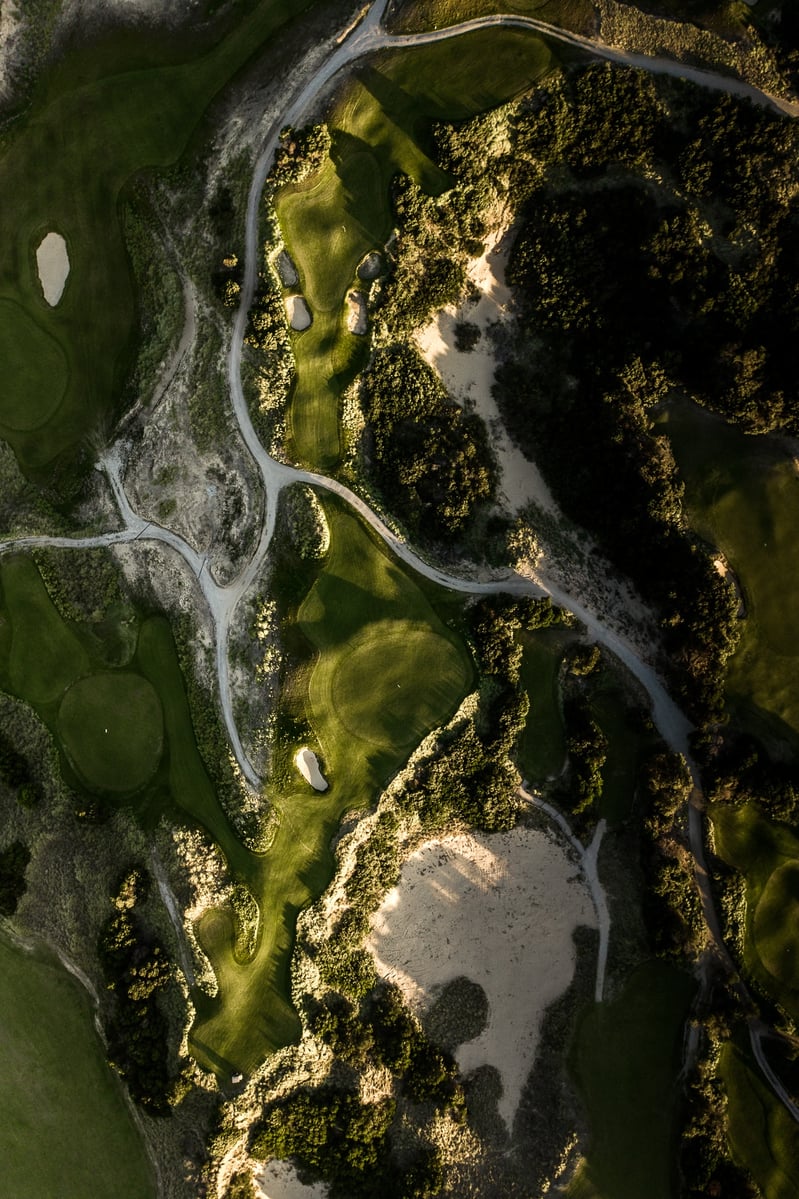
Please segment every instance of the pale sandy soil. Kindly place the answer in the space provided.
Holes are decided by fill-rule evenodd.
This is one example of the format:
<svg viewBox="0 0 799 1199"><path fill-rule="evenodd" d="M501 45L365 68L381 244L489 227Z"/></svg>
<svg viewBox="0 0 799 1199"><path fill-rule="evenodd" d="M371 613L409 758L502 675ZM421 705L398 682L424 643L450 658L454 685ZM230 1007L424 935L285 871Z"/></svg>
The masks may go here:
<svg viewBox="0 0 799 1199"><path fill-rule="evenodd" d="M56 306L60 301L70 270L70 265L66 242L62 235L55 232L49 232L42 241L36 251L37 269L45 299L50 306Z"/></svg>
<svg viewBox="0 0 799 1199"><path fill-rule="evenodd" d="M11 0L4 0L0 5L0 99L10 94L13 74L22 31L22 15L21 6Z"/></svg>
<svg viewBox="0 0 799 1199"><path fill-rule="evenodd" d="M285 298L286 311L289 322L292 329L296 331L301 331L307 328L311 325L311 313L304 298L299 295L291 295Z"/></svg>
<svg viewBox="0 0 799 1199"><path fill-rule="evenodd" d="M293 1167L289 1163L273 1161L269 1163L256 1173L255 1180L260 1199L327 1199L327 1187L322 1183L307 1185L300 1182Z"/></svg>
<svg viewBox="0 0 799 1199"><path fill-rule="evenodd" d="M534 1063L544 1011L570 984L576 963L572 934L577 925L597 926L591 900L574 861L547 832L520 826L508 833L491 835L455 835L426 843L404 863L399 881L373 918L369 944L379 974L399 984L413 1009L424 1013L437 989L452 979L463 975L482 986L490 1003L487 1026L476 1039L460 1047L455 1057L464 1073L487 1063L497 1068L504 1084L498 1111L510 1128L525 1081Z"/></svg>
<svg viewBox="0 0 799 1199"><path fill-rule="evenodd" d="M353 290L348 293L347 300L349 310L347 324L349 332L358 335L366 335L368 328L368 323L366 299L363 293L357 290Z"/></svg>
<svg viewBox="0 0 799 1199"><path fill-rule="evenodd" d="M328 784L320 771L316 754L306 747L302 747L295 756L295 765L305 780L317 791L324 791L328 789Z"/></svg>
<svg viewBox="0 0 799 1199"><path fill-rule="evenodd" d="M506 319L511 294L505 282L507 247L503 243L503 232L499 231L490 238L483 255L471 261L467 270L468 277L481 294L476 302L466 301L457 308L449 307L438 314L430 324L416 335L417 344L425 360L438 371L449 393L462 404L470 402L489 427L501 474L500 489L512 511L517 512L532 502L550 511L554 511L554 504L550 493L536 466L527 459L509 438L491 393L495 369L495 354L490 329ZM459 352L455 346L455 325L462 319L478 326L481 331L480 339L471 351Z"/></svg>

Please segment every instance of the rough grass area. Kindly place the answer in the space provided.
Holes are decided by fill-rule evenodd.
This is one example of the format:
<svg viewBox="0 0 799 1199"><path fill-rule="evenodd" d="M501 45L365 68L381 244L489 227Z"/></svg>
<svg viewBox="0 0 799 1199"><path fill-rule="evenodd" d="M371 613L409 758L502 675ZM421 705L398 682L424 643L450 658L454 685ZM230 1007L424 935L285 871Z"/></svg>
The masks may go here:
<svg viewBox="0 0 799 1199"><path fill-rule="evenodd" d="M727 1117L729 1145L734 1160L749 1171L765 1199L794 1199L799 1192L799 1142L796 1125L781 1103L764 1083L748 1053L729 1043L721 1053L720 1071L728 1097Z"/></svg>
<svg viewBox="0 0 799 1199"><path fill-rule="evenodd" d="M365 339L347 332L345 296L356 281L356 265L367 252L382 248L391 231L390 179L399 171L411 176L428 194L441 194L451 181L432 161L431 122L438 120L461 120L509 99L530 87L552 65L551 53L540 39L520 31L492 29L438 44L388 53L359 68L355 80L345 87L328 121L332 138L331 155L321 170L304 184L287 186L277 200L277 211L284 239L299 271L300 283L315 322L307 331L293 335L297 374L289 414L291 449L297 460L327 471L334 468L340 457L338 413L340 391L351 381L365 354Z"/></svg>
<svg viewBox="0 0 799 1199"><path fill-rule="evenodd" d="M153 1199L156 1189L142 1144L125 1103L120 1082L105 1062L103 1046L95 1031L89 999L68 972L38 951L29 952L12 945L0 934L0 1024L3 1030L3 1050L0 1056L0 1086L3 1096L3 1118L0 1124L3 1193L16 1199L36 1199L57 1195L61 1199L115 1199L123 1195L132 1199Z"/></svg>
<svg viewBox="0 0 799 1199"><path fill-rule="evenodd" d="M28 111L7 128L0 154L0 242L5 249L0 274L3 331L0 354L5 366L0 403L0 433L11 443L25 471L39 471L78 442L110 414L131 360L136 323L134 286L120 225L120 202L127 182L142 169L170 166L182 155L206 108L223 85L268 42L278 28L310 7L312 0L264 0L241 17L225 38L211 26L200 38L182 31L180 35L104 32L85 47L64 56L40 82ZM59 231L68 243L71 269L68 286L59 305L51 310L42 297L34 251L49 230ZM35 337L40 349L52 358L51 397L64 398L51 410L43 387L48 376L30 353L6 355L7 346L29 346ZM38 428L24 422L36 414Z"/></svg>
<svg viewBox="0 0 799 1199"><path fill-rule="evenodd" d="M156 690L141 676L125 672L93 674L79 680L67 691L59 710L57 725L62 744L77 772L91 788L121 793L137 791L151 778L157 769L163 747L163 714Z"/></svg>
<svg viewBox="0 0 799 1199"><path fill-rule="evenodd" d="M747 612L738 649L731 660L727 683L727 702L737 722L766 740L792 734L799 747L799 610L792 599L799 591L799 556L796 552L796 529L799 525L799 488L796 468L779 439L752 437L696 407L686 405L673 406L662 428L669 435L686 487L685 499L689 520L698 533L722 550L744 589Z"/></svg>
<svg viewBox="0 0 799 1199"><path fill-rule="evenodd" d="M467 19L499 12L527 16L581 33L592 33L595 22L594 7L589 0L405 0L398 6L399 10L392 23L392 27L398 31L415 32L454 24Z"/></svg>
<svg viewBox="0 0 799 1199"><path fill-rule="evenodd" d="M567 1194L574 1199L672 1199L677 1082L684 1024L694 990L694 981L677 969L660 961L649 961L633 972L622 995L614 1001L591 1008L580 1025L571 1052L572 1070L588 1111L591 1135L586 1157Z"/></svg>
<svg viewBox="0 0 799 1199"><path fill-rule="evenodd" d="M773 824L752 805L738 807L717 807L711 810L717 851L722 858L744 875L746 883L746 919L744 937L744 964L766 993L773 996L795 1020L799 1020L799 937L794 916L799 914L799 839L785 826Z"/></svg>
<svg viewBox="0 0 799 1199"><path fill-rule="evenodd" d="M297 1038L300 1025L290 1003L290 963L298 912L323 893L335 869L330 844L345 811L368 807L414 746L433 727L448 720L471 683L472 668L465 646L442 622L414 578L402 570L357 518L338 502L326 497L323 503L331 534L331 550L298 613L297 629L318 652L310 679L305 671L287 685L293 701L318 740L329 791L315 793L290 764L297 746L285 738L277 750L274 774L282 783L269 794L280 814L273 845L250 871L247 881L261 911L260 937L254 956L247 962L236 961L233 920L223 912L208 913L201 922L198 935L217 972L220 994L214 1001L200 1001L191 1045L199 1060L222 1076L252 1069L270 1052Z"/></svg>

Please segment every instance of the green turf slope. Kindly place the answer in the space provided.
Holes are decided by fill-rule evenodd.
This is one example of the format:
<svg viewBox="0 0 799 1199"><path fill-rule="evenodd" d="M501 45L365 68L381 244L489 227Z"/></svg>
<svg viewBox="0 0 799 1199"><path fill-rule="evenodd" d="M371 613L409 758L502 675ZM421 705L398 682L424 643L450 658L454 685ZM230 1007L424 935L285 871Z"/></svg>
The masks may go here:
<svg viewBox="0 0 799 1199"><path fill-rule="evenodd" d="M144 1148L128 1110L120 1082L106 1064L102 1044L94 1028L90 1002L78 983L56 962L39 950L27 951L17 947L0 931L0 1025L3 1035L0 1056L0 1090L4 1099L0 1127L1 1193L11 1199L88 1199L153 1199L156 1189Z"/></svg>
<svg viewBox="0 0 799 1199"><path fill-rule="evenodd" d="M368 807L428 730L448 720L472 682L472 665L463 643L443 624L415 579L404 572L347 508L327 497L324 501L331 532L331 550L298 613L298 627L318 653L309 679L305 677L304 711L317 739L330 790L314 792L293 768L287 785L271 795L280 816L274 844L246 879L261 910L260 940L250 962L236 960L232 920L226 912L209 912L199 924L200 940L218 975L219 998L198 1001L198 1019L192 1034L192 1047L200 1062L224 1076L253 1069L267 1054L299 1036L299 1024L290 1003L290 961L298 912L318 897L330 881L335 867L329 846L345 811ZM298 746L281 747L290 760Z"/></svg>

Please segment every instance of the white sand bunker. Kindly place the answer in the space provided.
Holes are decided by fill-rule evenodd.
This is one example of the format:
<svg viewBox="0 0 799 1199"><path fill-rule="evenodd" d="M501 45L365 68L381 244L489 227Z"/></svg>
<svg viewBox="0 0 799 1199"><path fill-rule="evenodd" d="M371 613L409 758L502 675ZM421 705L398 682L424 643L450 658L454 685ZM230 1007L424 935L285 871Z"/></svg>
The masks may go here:
<svg viewBox="0 0 799 1199"><path fill-rule="evenodd" d="M70 265L65 238L56 232L49 232L41 242L36 252L37 269L45 300L51 306L56 306L60 301L70 270Z"/></svg>
<svg viewBox="0 0 799 1199"><path fill-rule="evenodd" d="M596 927L595 913L587 890L566 851L544 831L519 827L505 834L452 836L426 843L405 862L397 885L374 916L368 946L374 955L378 972L400 986L413 1009L422 1014L430 1005L431 991L462 975L483 987L489 1003L488 1021L480 1036L458 1048L455 1058L465 1074L486 1063L496 1067L504 1085L498 1110L509 1128L536 1054L541 1020L547 1007L570 985L576 963L572 934L577 925Z"/></svg>
<svg viewBox="0 0 799 1199"><path fill-rule="evenodd" d="M517 512L533 501L549 511L554 510L554 503L540 472L511 441L503 426L497 404L492 394L496 362L496 356L490 329L506 320L511 294L505 282L507 250L503 245L501 232L490 238L483 254L468 264L466 277L480 295L476 302L467 300L457 308L450 306L439 313L428 326L417 332L416 339L419 350L426 361L438 371L448 392L461 403L471 402L490 430L501 473L500 487L512 511ZM461 321L473 324L480 332L479 341L470 351L460 351L456 345L456 328Z"/></svg>
<svg viewBox="0 0 799 1199"><path fill-rule="evenodd" d="M348 293L347 300L349 309L347 325L349 332L358 335L366 335L368 327L368 320L366 299L363 293L357 290L353 290Z"/></svg>
<svg viewBox="0 0 799 1199"><path fill-rule="evenodd" d="M328 784L320 770L316 754L306 747L302 747L295 756L295 765L306 781L315 789L319 791L324 791L328 789Z"/></svg>
<svg viewBox="0 0 799 1199"><path fill-rule="evenodd" d="M325 1199L328 1193L326 1185L320 1182L312 1185L304 1184L299 1180L293 1166L286 1162L271 1161L255 1174L255 1180L260 1199Z"/></svg>
<svg viewBox="0 0 799 1199"><path fill-rule="evenodd" d="M286 309L289 322L292 329L296 331L301 331L306 329L311 325L312 320L310 311L304 297L297 295L292 295L285 298Z"/></svg>

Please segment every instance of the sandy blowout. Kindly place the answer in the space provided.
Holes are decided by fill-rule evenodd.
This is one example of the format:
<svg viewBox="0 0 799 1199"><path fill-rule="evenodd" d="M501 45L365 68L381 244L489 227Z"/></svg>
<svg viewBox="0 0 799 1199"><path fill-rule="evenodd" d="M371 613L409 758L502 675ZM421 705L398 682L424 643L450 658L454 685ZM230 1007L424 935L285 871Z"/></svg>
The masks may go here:
<svg viewBox="0 0 799 1199"><path fill-rule="evenodd" d="M403 864L400 880L373 918L369 944L379 974L400 986L412 1008L421 1015L444 984L462 975L483 987L489 1003L488 1021L480 1036L458 1048L455 1058L465 1074L486 1063L498 1069L504 1087L498 1111L510 1128L525 1081L533 1067L544 1011L570 985L576 964L572 933L580 925L596 927L595 911L576 864L547 832L520 826L508 833L491 835L454 835L426 843Z"/></svg>
<svg viewBox="0 0 799 1199"><path fill-rule="evenodd" d="M533 501L551 512L555 510L554 501L539 471L511 441L505 430L495 401L491 393L496 363L491 328L506 319L511 294L504 280L507 253L501 229L487 244L483 254L469 263L466 276L480 294L476 302L468 299L457 308L449 307L440 312L429 325L416 334L417 345L424 359L436 369L449 393L460 403L470 402L489 427L501 474L500 488L511 510L516 513ZM456 325L463 320L478 327L481 337L470 351L458 351L455 342Z"/></svg>
<svg viewBox="0 0 799 1199"><path fill-rule="evenodd" d="M310 1185L304 1184L299 1180L293 1167L287 1162L271 1161L255 1174L255 1180L260 1199L324 1199L328 1195L326 1184L318 1183Z"/></svg>
<svg viewBox="0 0 799 1199"><path fill-rule="evenodd" d="M62 235L55 232L49 232L42 241L36 251L37 269L45 300L51 306L56 306L61 299L70 270L70 265L66 242Z"/></svg>

